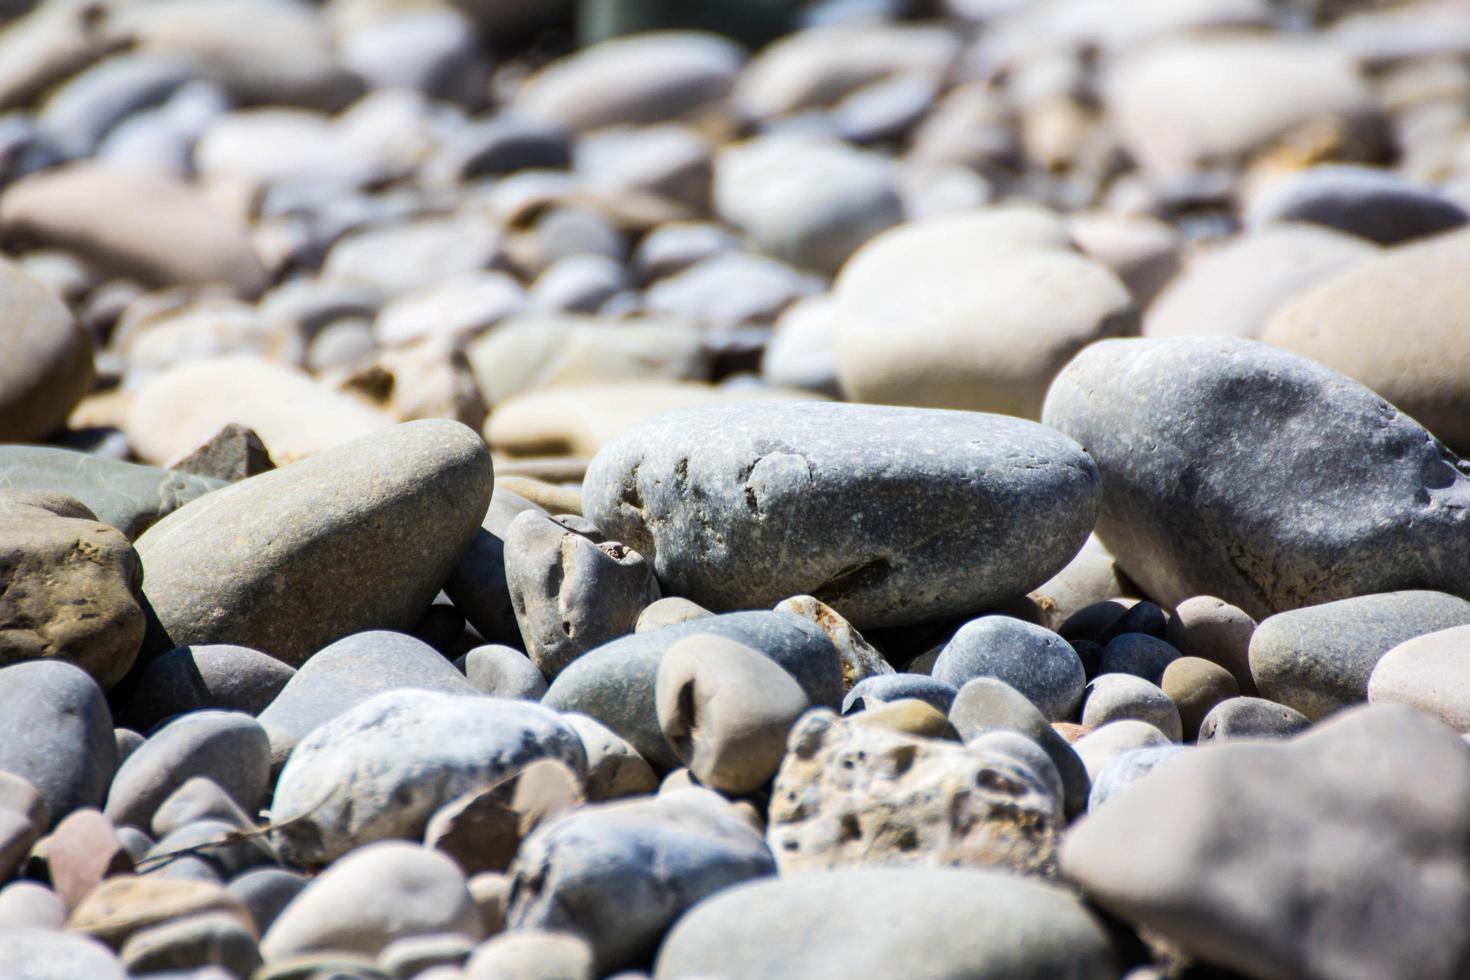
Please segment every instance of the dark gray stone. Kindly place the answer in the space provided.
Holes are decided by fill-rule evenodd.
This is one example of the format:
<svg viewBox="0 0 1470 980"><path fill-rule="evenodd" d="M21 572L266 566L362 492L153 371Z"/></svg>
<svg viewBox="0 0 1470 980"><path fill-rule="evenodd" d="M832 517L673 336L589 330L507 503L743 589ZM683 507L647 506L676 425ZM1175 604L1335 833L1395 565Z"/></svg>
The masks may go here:
<svg viewBox="0 0 1470 980"><path fill-rule="evenodd" d="M571 521L554 519L532 510L516 516L506 533L505 570L512 603L526 651L543 674L552 678L586 651L631 633L642 610L659 598L659 585L643 555L617 542L605 540L595 529L586 532Z"/></svg>
<svg viewBox="0 0 1470 980"><path fill-rule="evenodd" d="M1372 669L1390 649L1417 636L1470 623L1470 602L1439 592L1409 591L1355 597L1282 613L1262 620L1250 639L1250 670L1262 697L1292 707L1314 721L1349 705L1366 702Z"/></svg>
<svg viewBox="0 0 1470 980"><path fill-rule="evenodd" d="M1163 675L1169 664L1180 657L1180 652L1165 641L1149 635L1140 633L1124 633L1110 640L1103 648L1098 660L1098 674L1125 673L1137 676L1157 685L1161 683Z"/></svg>
<svg viewBox="0 0 1470 980"><path fill-rule="evenodd" d="M222 644L177 648L152 661L139 675L132 696L120 714L123 720L145 730L173 715L206 708L223 709L258 715L273 701L296 673L290 666L268 655L244 647Z"/></svg>
<svg viewBox="0 0 1470 980"><path fill-rule="evenodd" d="M842 714L847 715L898 700L913 699L922 701L947 714L958 691L953 685L926 675L910 673L895 673L868 677L861 680L849 690L842 703Z"/></svg>
<svg viewBox="0 0 1470 980"><path fill-rule="evenodd" d="M1062 870L1105 910L1163 937L1192 957L1248 976L1361 978L1406 977L1449 980L1470 975L1470 937L1463 925L1470 908L1470 754L1455 731L1405 706L1377 705L1346 713L1304 735L1284 742L1243 742L1183 753L1075 825L1062 845Z"/></svg>
<svg viewBox="0 0 1470 980"><path fill-rule="evenodd" d="M207 967L219 967L228 976L244 977L252 975L263 963L256 936L236 915L220 912L187 916L142 930L130 936L120 949L119 957L132 976L154 976L170 971L201 971Z"/></svg>
<svg viewBox="0 0 1470 980"><path fill-rule="evenodd" d="M557 677L543 699L543 704L561 711L582 713L595 718L631 744L653 767L667 771L681 764L659 729L655 704L655 683L662 655L671 645L687 636L709 633L739 642L771 658L795 677L814 706L836 708L843 696L838 652L819 626L793 614L755 611L708 617L622 638L583 655Z"/></svg>
<svg viewBox="0 0 1470 980"><path fill-rule="evenodd" d="M500 698L458 695L404 688L373 696L313 730L294 750L278 779L271 807L275 841L283 858L298 865L323 866L355 847L389 838L419 839L434 811L463 795L497 783L535 761L548 758L565 763L579 780L586 775L586 754L578 733L555 713L537 704Z"/></svg>
<svg viewBox="0 0 1470 980"><path fill-rule="evenodd" d="M1198 595L1215 595L1255 616L1353 596L1410 587L1470 593L1470 550L1463 545L1470 522L1470 466L1443 448L1425 429L1361 385L1295 354L1238 338L1112 339L1091 345L1074 359L1051 386L1042 420L1084 444L1101 472L1097 533L1129 576L1166 607Z"/></svg>
<svg viewBox="0 0 1470 980"><path fill-rule="evenodd" d="M1015 732L1030 739L1043 749L1056 767L1063 783L1065 812L1070 818L1085 808L1090 785L1086 769L1075 751L1056 731L1031 701L1002 681L984 676L967 682L960 690L949 712L949 720L966 742L991 732L1004 731Z"/></svg>
<svg viewBox="0 0 1470 980"><path fill-rule="evenodd" d="M119 767L108 794L104 812L115 824L149 828L154 812L176 790L193 777L205 777L216 783L248 814L258 813L270 790L270 754L266 732L256 720L239 712L197 711L173 721L154 734Z"/></svg>
<svg viewBox="0 0 1470 980"><path fill-rule="evenodd" d="M227 883L227 890L249 910L260 934L264 935L279 915L309 883L309 879L301 874L279 868L264 867L245 872Z"/></svg>
<svg viewBox="0 0 1470 980"><path fill-rule="evenodd" d="M216 819L203 819L186 824L161 837L145 856L145 860L160 867L166 865L172 855L199 859L213 868L222 880L255 868L278 864L276 856L264 837L237 837L241 829L235 822Z"/></svg>
<svg viewBox="0 0 1470 980"><path fill-rule="evenodd" d="M1064 566L1086 540L1092 521L1097 471L1081 448L1031 421L983 414L848 404L800 402L715 406L670 413L643 424L610 441L590 464L583 488L585 512L602 531L649 557L664 588L714 610L771 605L789 596L807 594L829 604L857 627L899 625L976 612L1023 595Z"/></svg>
<svg viewBox="0 0 1470 980"><path fill-rule="evenodd" d="M1294 709L1263 698L1242 696L1228 699L1214 706L1201 722L1197 738L1198 743L1219 742L1244 738L1278 738L1293 735L1311 727L1311 720Z"/></svg>
<svg viewBox="0 0 1470 980"><path fill-rule="evenodd" d="M51 447L16 445L0 445L0 488L60 492L81 501L101 521L118 529L134 540L153 523L197 497L226 485L223 481Z"/></svg>
<svg viewBox="0 0 1470 980"><path fill-rule="evenodd" d="M183 827L200 821L223 822L239 830L253 829L255 822L253 815L247 814L231 796L214 781L206 777L193 777L184 782L165 799L155 810L150 821L150 828L155 837L164 837Z"/></svg>
<svg viewBox="0 0 1470 980"><path fill-rule="evenodd" d="M1391 171L1361 166L1331 165L1318 166L1292 173L1271 184L1251 200L1246 208L1247 219L1253 226L1280 221L1295 221L1321 225L1387 245L1448 231L1465 224L1470 217L1461 206L1433 187L1421 185Z"/></svg>
<svg viewBox="0 0 1470 980"><path fill-rule="evenodd" d="M973 978L1069 977L1078 980L1112 980L1120 971L1107 928L1066 890L1034 880L987 869L867 868L782 877L733 888L703 903L679 921L661 947L653 975L659 980L713 976L734 980L796 975L811 980L842 980L862 976Z"/></svg>
<svg viewBox="0 0 1470 980"><path fill-rule="evenodd" d="M1057 634L1042 627L1007 616L986 616L967 623L958 630L935 661L931 676L957 689L976 677L992 677L1002 681L1023 694L1050 720L1064 720L1071 716L1080 702L1086 681L1084 668L1074 649Z"/></svg>
<svg viewBox="0 0 1470 980"><path fill-rule="evenodd" d="M588 805L537 829L523 843L513 866L507 923L511 929L540 929L569 932L586 940L593 947L600 976L650 959L666 929L699 900L745 880L776 874L776 864L763 837L733 808L711 791L695 789L624 802Z"/></svg>
<svg viewBox="0 0 1470 980"><path fill-rule="evenodd" d="M505 174L524 169L566 169L572 161L567 131L556 124L498 113L494 118L456 128L429 166L430 173L453 182L481 177Z"/></svg>
<svg viewBox="0 0 1470 980"><path fill-rule="evenodd" d="M234 482L272 470L275 466L267 448L255 430L235 423L228 423L191 453L172 464L179 471L229 482Z"/></svg>
<svg viewBox="0 0 1470 980"><path fill-rule="evenodd" d="M375 630L349 636L329 645L307 660L258 718L270 737L272 763L278 769L294 747L313 729L378 694L404 687L454 694L474 694L479 692L442 654L420 640L405 634Z"/></svg>
<svg viewBox="0 0 1470 980"><path fill-rule="evenodd" d="M232 485L170 515L139 538L136 547L145 567L144 591L172 645L234 643L257 649L295 665L334 640L368 628L410 629L428 607L479 528L489 502L493 480L487 447L476 432L454 421L426 420L402 424L327 450L280 469Z"/></svg>
<svg viewBox="0 0 1470 980"><path fill-rule="evenodd" d="M0 769L26 779L42 796L51 827L80 807L101 807L117 766L117 751L112 719L105 697L95 681L79 668L60 662L33 661L0 669Z"/></svg>

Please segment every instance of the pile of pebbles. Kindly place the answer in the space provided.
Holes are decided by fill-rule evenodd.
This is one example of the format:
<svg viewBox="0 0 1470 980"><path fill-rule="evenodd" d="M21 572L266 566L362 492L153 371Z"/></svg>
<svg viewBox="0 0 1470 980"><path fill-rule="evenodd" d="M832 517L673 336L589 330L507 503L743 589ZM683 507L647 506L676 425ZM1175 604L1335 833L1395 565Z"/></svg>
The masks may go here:
<svg viewBox="0 0 1470 980"><path fill-rule="evenodd" d="M843 0L791 5L791 32L756 50L691 29L633 34L570 49L561 5L492 0L16 0L0 8L0 832L0 977L33 980L463 980L795 977L1464 980L1470 966L1470 461L1470 171L1470 12L1455 2L1204 0Z"/></svg>

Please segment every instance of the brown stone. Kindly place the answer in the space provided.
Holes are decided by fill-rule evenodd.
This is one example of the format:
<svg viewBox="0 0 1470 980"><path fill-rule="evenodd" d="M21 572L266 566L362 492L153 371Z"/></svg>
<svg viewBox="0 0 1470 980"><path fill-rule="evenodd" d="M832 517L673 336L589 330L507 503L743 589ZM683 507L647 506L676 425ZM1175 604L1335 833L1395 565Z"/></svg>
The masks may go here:
<svg viewBox="0 0 1470 980"><path fill-rule="evenodd" d="M556 814L581 804L585 797L581 780L564 764L555 760L539 760L491 787L465 795L440 808L429 821L425 833L425 844L444 852L454 859L467 875L503 871L508 868L523 838L543 821Z"/></svg>
<svg viewBox="0 0 1470 980"><path fill-rule="evenodd" d="M248 427L234 423L228 423L196 449L171 464L169 468L197 475L212 477L234 482L274 469L275 465L267 448L257 433Z"/></svg>

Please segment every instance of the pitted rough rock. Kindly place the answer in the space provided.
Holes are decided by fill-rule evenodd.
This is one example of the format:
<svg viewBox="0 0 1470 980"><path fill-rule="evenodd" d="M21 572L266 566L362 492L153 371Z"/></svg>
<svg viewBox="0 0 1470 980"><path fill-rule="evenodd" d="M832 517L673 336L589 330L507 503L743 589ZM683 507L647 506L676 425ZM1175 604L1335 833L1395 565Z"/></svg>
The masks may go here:
<svg viewBox="0 0 1470 980"><path fill-rule="evenodd" d="M96 521L76 499L55 493L24 491L0 492L0 666L41 659L64 661L83 668L105 688L116 684L132 666L143 640L145 620L139 601L141 570L137 554L121 531Z"/></svg>
<svg viewBox="0 0 1470 980"><path fill-rule="evenodd" d="M1354 710L1285 742L1250 741L1182 752L1072 827L1060 853L1063 872L1102 908L1165 937L1203 961L1256 977L1327 977L1354 980L1400 977L1449 980L1470 975L1470 938L1463 926L1470 909L1470 753L1455 731L1403 705L1377 705Z"/></svg>
<svg viewBox="0 0 1470 980"><path fill-rule="evenodd" d="M586 757L579 735L553 712L526 702L405 689L377 695L316 729L293 750L276 786L271 812L282 857L301 864L323 865L359 845L387 838L419 838L434 810L471 791L492 783L540 758L559 759L580 775L585 773Z"/></svg>
<svg viewBox="0 0 1470 980"><path fill-rule="evenodd" d="M668 927L691 906L715 892L750 879L774 874L777 869L765 842L734 808L710 791L697 789L667 793L656 797L582 807L537 829L523 844L513 867L507 923L512 930L532 928L573 933L588 941L596 954L599 976L636 964L651 955Z"/></svg>
<svg viewBox="0 0 1470 980"><path fill-rule="evenodd" d="M919 738L846 721L825 711L810 713L791 731L787 754L773 786L767 837L783 874L863 865L994 866L1045 879L1054 876L1062 803L1041 778L1013 756L934 739Z"/></svg>
<svg viewBox="0 0 1470 980"><path fill-rule="evenodd" d="M1470 466L1437 443L1424 428L1357 383L1295 354L1236 338L1105 340L1074 358L1050 389L1043 420L1083 444L1101 472L1097 533L1130 577L1162 605L1171 606L1193 595L1214 595L1256 616L1352 596L1410 588L1470 593L1470 551L1463 546L1470 523Z"/></svg>
<svg viewBox="0 0 1470 980"><path fill-rule="evenodd" d="M590 464L583 488L585 511L600 529L651 559L664 589L716 610L769 606L791 595L807 594L831 606L859 628L906 624L974 612L1022 595L1062 568L1084 543L1092 523L1097 473L1090 458L1070 441L1032 422L983 414L848 404L754 403L735 406L711 406L658 416L610 441Z"/></svg>
<svg viewBox="0 0 1470 980"><path fill-rule="evenodd" d="M534 510L521 513L512 521L505 535L505 572L511 601L527 652L541 672L551 678L586 651L633 632L639 613L660 596L658 583L643 555L615 541L607 541L599 534L582 530L576 522L560 521Z"/></svg>

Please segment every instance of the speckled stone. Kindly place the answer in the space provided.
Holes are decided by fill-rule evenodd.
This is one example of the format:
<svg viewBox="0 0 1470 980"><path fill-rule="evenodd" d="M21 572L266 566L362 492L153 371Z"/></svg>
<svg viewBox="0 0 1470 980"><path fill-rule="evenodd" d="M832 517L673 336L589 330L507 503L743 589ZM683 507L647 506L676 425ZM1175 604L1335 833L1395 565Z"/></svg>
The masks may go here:
<svg viewBox="0 0 1470 980"><path fill-rule="evenodd" d="M610 441L592 462L583 487L586 513L601 530L650 558L665 589L716 610L770 605L790 595L808 594L830 605L857 627L898 625L975 612L1019 596L1059 570L1081 548L1090 527L1096 472L1081 448L1024 420L974 414L847 404L764 403L694 409L660 416Z"/></svg>
<svg viewBox="0 0 1470 980"><path fill-rule="evenodd" d="M1084 667L1070 644L1050 630L1006 616L986 616L963 625L941 652L932 669L932 677L958 689L975 677L995 677L1028 697L1049 720L1063 720L1070 717L1080 702L1086 681Z"/></svg>

